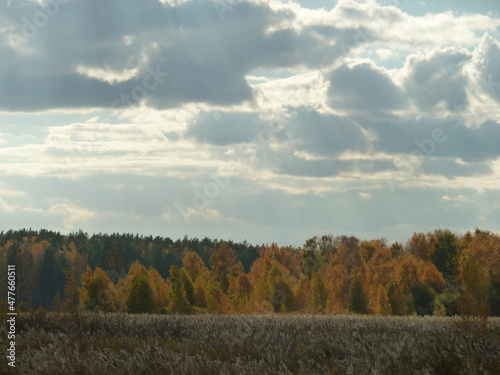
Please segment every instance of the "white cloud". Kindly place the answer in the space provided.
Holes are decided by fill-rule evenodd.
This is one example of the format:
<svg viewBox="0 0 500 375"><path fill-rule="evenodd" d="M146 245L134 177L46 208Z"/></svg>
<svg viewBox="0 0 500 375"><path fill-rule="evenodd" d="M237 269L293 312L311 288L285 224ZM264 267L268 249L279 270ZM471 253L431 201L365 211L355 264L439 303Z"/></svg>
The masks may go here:
<svg viewBox="0 0 500 375"><path fill-rule="evenodd" d="M451 197L447 195L443 195L441 199L447 201L456 201L463 202L467 200L467 198L463 195L458 195L454 197Z"/></svg>
<svg viewBox="0 0 500 375"><path fill-rule="evenodd" d="M18 203L12 203L8 202L5 200L0 198L0 209L5 213L9 213L22 212L39 214L43 213L43 210L32 206L30 205L26 205Z"/></svg>
<svg viewBox="0 0 500 375"><path fill-rule="evenodd" d="M112 84L124 82L133 78L137 75L139 69L130 69L121 71L117 71L81 66L76 67L77 73L86 77L95 79L103 81Z"/></svg>
<svg viewBox="0 0 500 375"><path fill-rule="evenodd" d="M59 203L50 207L47 211L47 215L61 216L63 220L64 231L70 231L75 230L81 227L86 224L85 222L94 218L99 214L91 210L84 208L80 207L77 205L69 203Z"/></svg>
<svg viewBox="0 0 500 375"><path fill-rule="evenodd" d="M7 184L0 182L0 197L22 197L26 195L26 192L24 191L14 189L8 186Z"/></svg>
<svg viewBox="0 0 500 375"><path fill-rule="evenodd" d="M361 192L357 195L361 198L365 200L368 200L373 198L371 194L369 193L363 192Z"/></svg>

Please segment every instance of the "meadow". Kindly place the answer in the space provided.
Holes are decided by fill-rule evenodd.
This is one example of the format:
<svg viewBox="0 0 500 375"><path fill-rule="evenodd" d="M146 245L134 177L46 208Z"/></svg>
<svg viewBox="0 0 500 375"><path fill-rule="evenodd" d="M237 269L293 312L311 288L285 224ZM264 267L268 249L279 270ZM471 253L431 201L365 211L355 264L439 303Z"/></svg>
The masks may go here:
<svg viewBox="0 0 500 375"><path fill-rule="evenodd" d="M84 374L108 375L129 374L141 375L166 374L184 375L245 374L273 375L346 374L500 374L500 318L420 317L388 317L353 315L262 314L258 315L173 315L106 313L82 313L74 314L46 312L42 311L20 313L17 322L17 368L10 373L3 363L1 373L53 375ZM1 325L0 336L6 337L6 325Z"/></svg>

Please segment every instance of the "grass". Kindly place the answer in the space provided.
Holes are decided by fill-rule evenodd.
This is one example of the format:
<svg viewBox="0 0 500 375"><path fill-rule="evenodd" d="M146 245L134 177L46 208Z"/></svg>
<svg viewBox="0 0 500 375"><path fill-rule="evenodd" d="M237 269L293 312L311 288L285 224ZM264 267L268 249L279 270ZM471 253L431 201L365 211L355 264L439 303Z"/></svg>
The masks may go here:
<svg viewBox="0 0 500 375"><path fill-rule="evenodd" d="M500 319L473 319L426 317L388 317L341 315L141 315L84 313L77 315L35 312L18 315L17 332L17 372L9 373L58 375L77 374L115 375L124 374L173 374L177 375L252 374L266 375L295 374L305 375L314 374L500 374ZM5 325L0 331L2 337L6 336ZM2 365L1 371L8 374L7 366Z"/></svg>

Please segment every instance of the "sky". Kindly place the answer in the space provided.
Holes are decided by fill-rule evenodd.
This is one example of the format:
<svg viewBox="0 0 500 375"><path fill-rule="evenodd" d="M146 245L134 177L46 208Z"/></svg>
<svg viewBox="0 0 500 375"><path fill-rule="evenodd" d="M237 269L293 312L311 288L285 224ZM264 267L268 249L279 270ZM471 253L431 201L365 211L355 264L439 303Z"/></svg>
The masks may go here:
<svg viewBox="0 0 500 375"><path fill-rule="evenodd" d="M268 0L9 0L0 4L0 229L43 228L68 233L81 229L89 233L135 233L155 236L212 238L299 246L312 236L327 234L405 242L412 234L446 227L459 235L475 228L500 231L500 5L499 1L319 0L290 1Z"/></svg>

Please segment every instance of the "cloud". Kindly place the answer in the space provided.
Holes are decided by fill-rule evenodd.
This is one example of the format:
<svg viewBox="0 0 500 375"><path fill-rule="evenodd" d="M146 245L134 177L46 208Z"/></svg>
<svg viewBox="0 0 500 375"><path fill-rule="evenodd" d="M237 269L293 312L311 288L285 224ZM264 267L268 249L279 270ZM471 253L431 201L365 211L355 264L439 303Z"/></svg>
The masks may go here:
<svg viewBox="0 0 500 375"><path fill-rule="evenodd" d="M3 78L0 95L3 108L10 110L31 110L72 107L110 107L114 101L142 84L150 69L156 70L158 64L162 63L161 72L170 72L171 78L169 83L148 92L151 106L165 107L191 101L204 101L216 103L232 103L251 98L251 92L243 77L248 66L244 51L248 48L240 37L246 35L247 43L256 43L248 38L261 39L274 14L268 8L247 4L241 4L242 11L234 14L233 21L221 23L211 3L199 4L193 1L173 7L166 6L155 0L148 0L140 4L130 1L107 0L103 2L70 2L60 7L59 12L42 27L35 26L32 33L27 32L37 14L46 14L44 8L35 3L28 3L24 8L3 6L7 18L14 20L24 20L24 24L17 24L17 35L26 45L30 55L26 57L18 55L13 50L0 65ZM134 77L114 85L105 76L108 70L110 78L123 70L137 73ZM92 70L101 72L92 79L87 72ZM246 33L250 26L254 33Z"/></svg>
<svg viewBox="0 0 500 375"><path fill-rule="evenodd" d="M457 201L462 202L467 200L467 198L463 195L461 194L454 197L451 197L447 195L442 196L442 198L440 199L447 201Z"/></svg>
<svg viewBox="0 0 500 375"><path fill-rule="evenodd" d="M397 86L388 74L383 69L376 67L372 62L363 62L350 65L343 65L335 70L329 75L330 85L328 92L329 98L329 103L332 108L355 114L363 114L369 116L373 113L404 109L407 103L402 89Z"/></svg>
<svg viewBox="0 0 500 375"><path fill-rule="evenodd" d="M347 118L334 115L324 114L305 108L296 108L289 119L287 119L287 125L285 129L290 147L297 151L304 151L313 155L322 156L330 156L339 155L347 151L354 151L363 152L367 150L368 143L361 127Z"/></svg>
<svg viewBox="0 0 500 375"><path fill-rule="evenodd" d="M32 140L32 142L0 148L0 156L3 162L0 166L1 173L19 176L58 176L62 178L78 178L94 174L109 173L113 174L128 173L135 173L139 175L165 175L198 173L205 168L216 168L218 163L204 160L199 148L194 148L192 142L179 139L180 135L169 132L180 125L162 124L136 124L76 123L71 125L49 127L46 138Z"/></svg>
<svg viewBox="0 0 500 375"><path fill-rule="evenodd" d="M264 123L256 113L222 112L202 113L188 129L185 135L186 137L195 139L197 142L207 143L218 146L224 146L234 144L250 142L257 134L259 130L263 128Z"/></svg>
<svg viewBox="0 0 500 375"><path fill-rule="evenodd" d="M30 206L26 206L19 204L15 203L11 203L3 199L0 199L0 208L4 213L23 212L34 214L38 213L39 214L43 213L44 212L40 209Z"/></svg>
<svg viewBox="0 0 500 375"><path fill-rule="evenodd" d="M360 192L358 195L359 197L363 199L368 200L373 198L371 194L369 193L364 192Z"/></svg>
<svg viewBox="0 0 500 375"><path fill-rule="evenodd" d="M337 176L344 174L350 175L350 174L373 175L379 172L386 171L395 170L394 164L387 160L343 160L339 159L321 160L306 160L299 158L285 158L284 160L280 160L277 165L277 172L281 174L296 176L313 177L319 178Z"/></svg>
<svg viewBox="0 0 500 375"><path fill-rule="evenodd" d="M472 74L475 80L475 84L478 89L488 94L500 104L500 69L498 68L500 64L500 43L489 35L485 34L482 39L481 42L474 52L472 61L474 70Z"/></svg>
<svg viewBox="0 0 500 375"><path fill-rule="evenodd" d="M484 162L470 163L464 163L451 158L428 158L423 160L421 167L421 172L425 174L435 175L450 178L454 178L462 176L469 177L489 175L493 172L489 164Z"/></svg>
<svg viewBox="0 0 500 375"><path fill-rule="evenodd" d="M64 229L66 231L76 230L80 226L82 226L84 222L89 220L95 217L97 213L87 209L78 206L73 204L61 203L54 205L47 210L48 215L55 215L62 216Z"/></svg>
<svg viewBox="0 0 500 375"><path fill-rule="evenodd" d="M500 155L500 151L495 141L500 138L500 123L486 122L477 127L468 127L457 117L443 120L438 120L431 118L423 118L419 120L377 121L365 124L376 137L373 146L375 150L390 154L395 154L425 156L435 158L443 157L452 158L458 158L467 163L472 163L496 160Z"/></svg>
<svg viewBox="0 0 500 375"><path fill-rule="evenodd" d="M403 85L407 94L416 105L419 110L426 111L430 110L443 103L449 109L462 108L467 105L467 97L466 90L468 79L463 71L464 64L469 61L471 56L466 50L455 48L447 48L422 56L412 55L407 60L405 70L406 75L403 81Z"/></svg>
<svg viewBox="0 0 500 375"><path fill-rule="evenodd" d="M373 2L358 3L345 0L329 11L304 9L294 4L242 1L221 19L212 2L184 1L169 5L157 0L147 0L139 4L131 0L108 0L100 2L53 2L58 8L48 8L37 2L3 4L1 9L4 28L0 33L0 51L3 57L0 63L0 108L9 111L28 111L63 108L111 108L135 105L142 102L153 108L173 108L186 103L205 103L221 106L230 106L254 100L254 93L245 77L256 69L331 69L339 60L363 48L410 50L419 38L433 39L428 48L463 42L465 36L471 35L467 45L477 41L476 30L495 30L500 22L487 16L473 15L455 16L447 14L412 17L393 7L382 7ZM349 67L345 65L333 71L331 80L353 100L343 100L338 91L329 92L346 107L393 109L405 105L404 100L383 70L362 64ZM430 25L434 28L452 27L455 32L446 34L427 31ZM370 91L375 83L388 100L382 101ZM160 83L150 71L164 73ZM426 76L438 86L439 76ZM362 75L365 85L355 78L356 73ZM459 84L459 77L450 77L454 84ZM460 97L452 99L447 95L448 101L460 102Z"/></svg>
<svg viewBox="0 0 500 375"><path fill-rule="evenodd" d="M25 196L25 192L21 190L19 190L13 189L6 184L1 182L0 183L0 197L21 197Z"/></svg>
<svg viewBox="0 0 500 375"><path fill-rule="evenodd" d="M2 176L0 208L3 222L13 226L48 226L65 230L82 226L89 231L136 231L178 236L188 235L242 237L248 235L257 241L302 241L309 236L335 231L369 237L426 231L432 226L474 227L479 216L487 223L498 223L498 210L489 206L498 199L500 119L498 17L471 13L432 12L419 16L407 14L396 7L384 7L374 1L340 1L329 9L308 9L294 2L255 0L240 1L220 18L212 1L117 0L71 1L49 14L41 1L9 2L0 4L0 172ZM194 211L189 226L178 207L193 206L194 193L213 181L212 176L228 176L230 183L201 210Z"/></svg>
<svg viewBox="0 0 500 375"><path fill-rule="evenodd" d="M155 108L170 108L189 102L202 102L226 106L252 99L252 91L244 77L248 72L259 67L311 66L316 67L331 63L340 55L339 48L323 48L331 38L342 38L345 32L332 27L308 28L298 32L290 28L269 30L294 16L292 12L274 11L266 4L241 3L231 16L220 21L211 2L184 2L175 6L166 6L155 0L148 0L140 5L132 1L108 0L104 2L71 2L60 6L57 13L51 18L40 4L29 3L24 7L3 5L5 16L12 25L8 35L17 38L19 46L6 48L9 52L0 64L1 79L0 101L2 109L27 111L58 108L112 107L137 104L138 100L122 99L136 91L140 100ZM169 76L157 84L149 76L152 70ZM49 21L37 27L36 17L43 14ZM6 46L7 35L1 41Z"/></svg>

